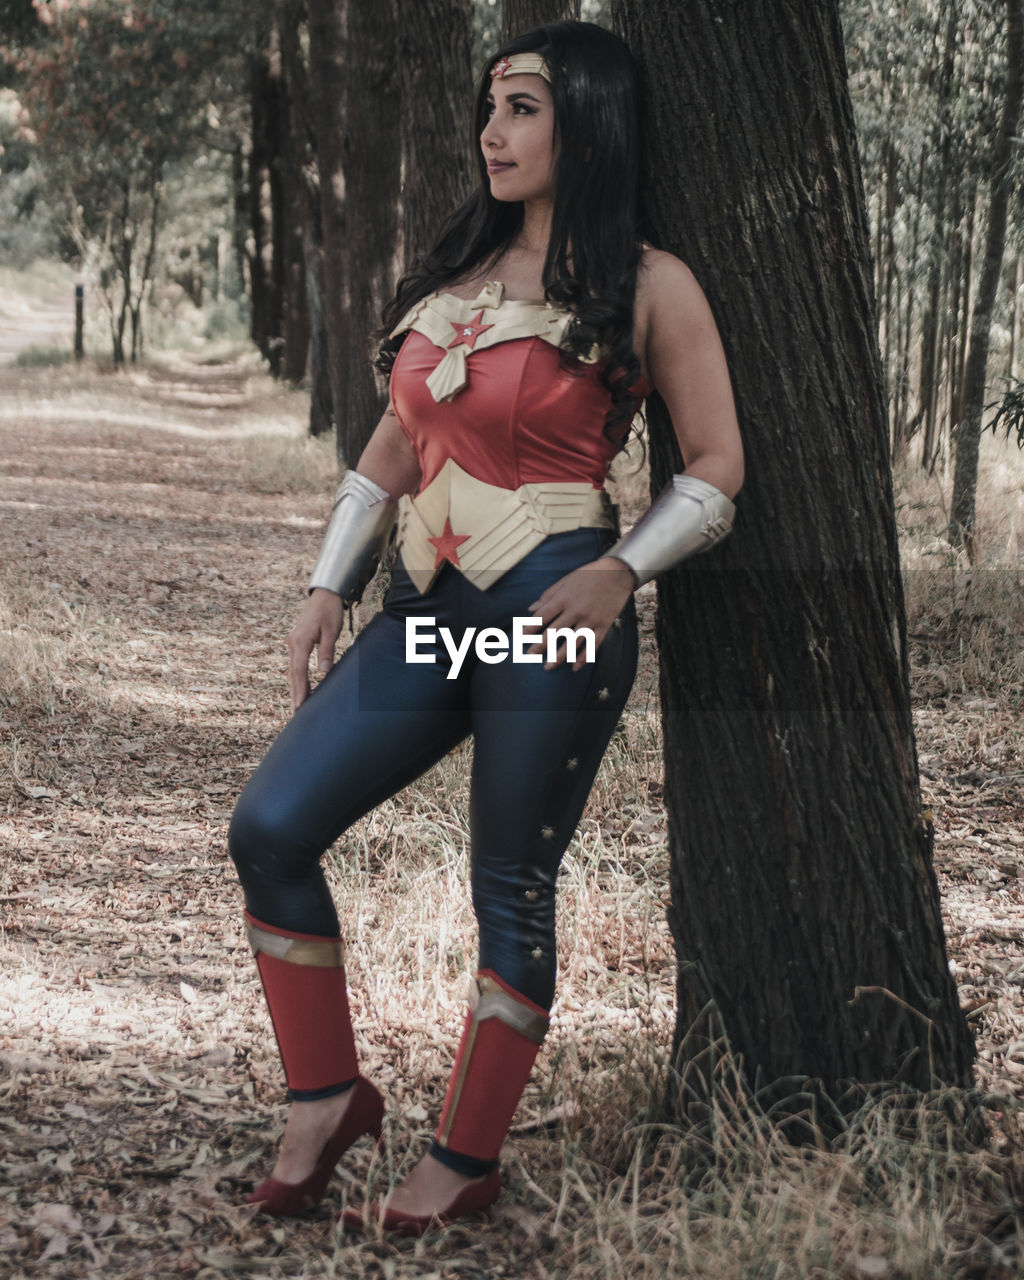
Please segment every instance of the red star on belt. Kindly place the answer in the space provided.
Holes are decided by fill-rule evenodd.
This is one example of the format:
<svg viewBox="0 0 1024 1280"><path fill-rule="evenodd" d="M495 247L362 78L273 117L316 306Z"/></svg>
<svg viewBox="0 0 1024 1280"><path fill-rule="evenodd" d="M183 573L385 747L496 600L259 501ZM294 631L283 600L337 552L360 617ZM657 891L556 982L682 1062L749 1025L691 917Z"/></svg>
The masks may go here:
<svg viewBox="0 0 1024 1280"><path fill-rule="evenodd" d="M483 312L482 309L470 322L461 324L451 323L456 335L448 345L448 350L463 344L474 350L476 341L482 333L490 329L494 325L481 323Z"/></svg>
<svg viewBox="0 0 1024 1280"><path fill-rule="evenodd" d="M450 517L446 516L445 525L442 535L426 539L436 548L434 568L440 567L446 559L456 567L461 567L457 549L459 545L467 540L470 535L455 535L451 526Z"/></svg>

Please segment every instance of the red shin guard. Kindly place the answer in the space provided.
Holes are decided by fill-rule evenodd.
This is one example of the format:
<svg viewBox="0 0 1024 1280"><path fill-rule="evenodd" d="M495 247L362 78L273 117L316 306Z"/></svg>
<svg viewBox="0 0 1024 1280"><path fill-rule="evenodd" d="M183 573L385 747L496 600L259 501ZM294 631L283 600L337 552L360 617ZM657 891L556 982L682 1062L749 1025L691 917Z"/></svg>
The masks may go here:
<svg viewBox="0 0 1024 1280"><path fill-rule="evenodd" d="M247 931L262 982L289 1089L301 1093L322 1091L354 1079L359 1073L348 1004L342 940L287 932L262 923L246 913Z"/></svg>
<svg viewBox="0 0 1024 1280"><path fill-rule="evenodd" d="M470 1005L436 1137L437 1143L455 1152L483 1160L496 1160L548 1026L548 1012L508 986L493 971L481 970L471 992Z"/></svg>

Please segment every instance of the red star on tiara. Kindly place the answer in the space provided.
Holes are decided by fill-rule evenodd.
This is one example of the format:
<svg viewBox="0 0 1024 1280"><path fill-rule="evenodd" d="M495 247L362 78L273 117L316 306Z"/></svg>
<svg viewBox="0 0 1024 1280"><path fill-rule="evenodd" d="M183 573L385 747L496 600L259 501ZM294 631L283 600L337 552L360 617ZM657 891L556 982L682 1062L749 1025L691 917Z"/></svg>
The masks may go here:
<svg viewBox="0 0 1024 1280"><path fill-rule="evenodd" d="M504 57L496 63L492 71L492 78L503 78L511 66L511 61L509 57Z"/></svg>
<svg viewBox="0 0 1024 1280"><path fill-rule="evenodd" d="M448 349L464 344L471 349L475 349L475 343L482 333L494 326L490 324L482 324L483 311L481 311L467 323L459 324L450 321L455 332L455 337L448 345Z"/></svg>

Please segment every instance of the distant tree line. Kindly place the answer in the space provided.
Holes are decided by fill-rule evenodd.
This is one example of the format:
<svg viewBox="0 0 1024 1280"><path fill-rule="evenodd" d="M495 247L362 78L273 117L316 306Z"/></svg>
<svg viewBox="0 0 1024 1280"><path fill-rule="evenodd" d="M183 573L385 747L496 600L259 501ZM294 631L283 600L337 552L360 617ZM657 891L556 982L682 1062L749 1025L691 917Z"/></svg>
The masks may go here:
<svg viewBox="0 0 1024 1280"><path fill-rule="evenodd" d="M1024 33L1018 0L905 0L883 5L871 0L841 0L871 227L879 317L893 453L901 458L913 447L924 468L955 468L951 540L972 550L978 445L985 406L994 396L993 385L1013 385L1021 370L1022 308L1024 301L1024 212L1021 208L1021 141L1017 134L1024 77Z"/></svg>

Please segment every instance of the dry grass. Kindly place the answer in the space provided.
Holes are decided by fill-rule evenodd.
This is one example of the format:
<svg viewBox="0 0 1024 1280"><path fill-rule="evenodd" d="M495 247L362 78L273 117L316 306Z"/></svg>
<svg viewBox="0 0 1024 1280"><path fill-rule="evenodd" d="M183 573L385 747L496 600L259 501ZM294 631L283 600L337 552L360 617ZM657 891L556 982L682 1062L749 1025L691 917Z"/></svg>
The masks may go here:
<svg viewBox="0 0 1024 1280"><path fill-rule="evenodd" d="M952 692L960 696L993 696L1019 708L1024 689L1024 561L1020 537L1024 532L1024 459L1014 443L987 435L982 440L977 521L979 556L974 568L946 540L950 499L949 482L915 469L897 475L897 511L901 526L901 545L908 606L908 628L915 645L920 689L932 697Z"/></svg>
<svg viewBox="0 0 1024 1280"><path fill-rule="evenodd" d="M1024 1149L1020 793L1020 565L1011 541L1022 484L1013 453L986 452L983 512L988 569L971 571L929 558L943 521L918 476L900 482L922 767L937 826L937 857L952 962L978 1035L990 1133L973 1145L965 1139L958 1095L869 1098L835 1144L796 1148L739 1088L726 1055L717 1069L713 1109L702 1124L674 1128L661 1118L673 1024L674 961L665 916L667 858L649 592L641 598L642 676L564 864L559 923L560 984L551 1033L504 1155L507 1189L489 1219L416 1242L353 1240L337 1231L337 1208L393 1181L428 1142L449 1072L476 945L467 892L466 749L349 832L331 855L330 875L348 938L353 1005L364 1067L388 1096L387 1143L378 1157L360 1144L346 1161L323 1213L303 1222L268 1223L241 1206L244 1189L271 1161L283 1113L280 1071L238 919L239 894L225 863L222 836L233 798L286 715L281 646L334 484L328 444L304 441L305 400L270 384L253 364L205 367L167 362L119 379L80 370L0 372L0 828L4 1028L0 1028L0 1267L11 1277L318 1276L397 1280L449 1277L704 1277L715 1280L1006 1278L1020 1274ZM641 474L622 481L628 502L643 500Z"/></svg>

